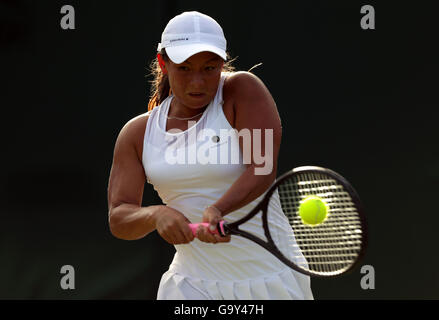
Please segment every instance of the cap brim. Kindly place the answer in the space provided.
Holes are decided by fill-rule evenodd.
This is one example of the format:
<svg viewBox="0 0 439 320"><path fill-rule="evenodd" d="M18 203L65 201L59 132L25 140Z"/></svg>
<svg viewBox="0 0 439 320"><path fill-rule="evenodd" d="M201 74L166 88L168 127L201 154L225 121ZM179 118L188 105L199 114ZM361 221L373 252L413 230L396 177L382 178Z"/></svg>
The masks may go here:
<svg viewBox="0 0 439 320"><path fill-rule="evenodd" d="M196 44L191 44L169 47L165 48L167 54L171 61L177 64L179 64L183 62L192 56L198 53L206 51L214 53L221 57L223 60L227 60L227 56L225 51L217 47L208 44L194 43Z"/></svg>

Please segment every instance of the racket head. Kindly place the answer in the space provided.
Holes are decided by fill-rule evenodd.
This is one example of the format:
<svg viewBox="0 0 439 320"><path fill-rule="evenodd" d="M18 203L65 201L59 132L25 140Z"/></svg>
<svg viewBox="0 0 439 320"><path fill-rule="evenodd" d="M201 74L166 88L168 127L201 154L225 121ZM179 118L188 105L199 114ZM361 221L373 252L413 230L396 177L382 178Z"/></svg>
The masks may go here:
<svg viewBox="0 0 439 320"><path fill-rule="evenodd" d="M297 245L294 250L295 255L302 255L307 263L295 263L302 273L319 277L331 277L346 273L353 269L364 255L367 244L367 228L364 210L357 192L347 180L335 171L325 168L314 166L305 166L296 168L286 173L279 178L270 190L271 195L277 190L279 194L282 210L289 221L292 228ZM327 204L328 210L326 219L321 223L315 226L304 224L299 214L300 203L309 196L317 196ZM267 218L264 218L264 230L270 234ZM267 216L267 210L263 213Z"/></svg>
<svg viewBox="0 0 439 320"><path fill-rule="evenodd" d="M295 270L314 277L334 277L348 272L354 268L364 255L367 244L367 227L362 204L357 193L348 181L339 174L329 169L315 166L306 166L296 168L280 176L267 192L263 199L248 215L233 223L223 225L227 234L237 234L245 237L259 244L268 250L283 262ZM284 247L273 241L268 214L269 203L273 199L279 199L282 210L289 222L293 232L292 240ZM313 226L304 224L299 215L300 202L309 196L317 196L326 202L328 209L327 218L320 224ZM239 229L239 225L247 221L262 210L263 228L267 241ZM273 197L274 193L278 193L278 197Z"/></svg>

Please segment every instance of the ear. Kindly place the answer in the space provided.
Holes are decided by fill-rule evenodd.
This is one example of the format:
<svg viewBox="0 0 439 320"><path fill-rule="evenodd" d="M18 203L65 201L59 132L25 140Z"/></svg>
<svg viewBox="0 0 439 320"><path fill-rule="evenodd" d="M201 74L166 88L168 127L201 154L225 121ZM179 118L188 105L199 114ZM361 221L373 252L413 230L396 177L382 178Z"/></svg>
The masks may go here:
<svg viewBox="0 0 439 320"><path fill-rule="evenodd" d="M163 73L163 74L167 74L167 72L164 60L162 56L161 56L159 52L157 55L157 59L160 67Z"/></svg>

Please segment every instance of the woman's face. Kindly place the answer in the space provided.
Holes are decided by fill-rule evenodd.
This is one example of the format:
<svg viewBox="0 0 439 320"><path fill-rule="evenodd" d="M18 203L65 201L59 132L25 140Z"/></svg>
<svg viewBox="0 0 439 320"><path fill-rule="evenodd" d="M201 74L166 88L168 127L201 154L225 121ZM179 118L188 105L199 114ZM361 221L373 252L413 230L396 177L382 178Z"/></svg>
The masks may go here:
<svg viewBox="0 0 439 320"><path fill-rule="evenodd" d="M192 56L182 63L177 65L167 58L165 64L172 92L177 102L191 109L196 109L205 107L215 97L218 86L224 61L221 57L211 52L201 52Z"/></svg>

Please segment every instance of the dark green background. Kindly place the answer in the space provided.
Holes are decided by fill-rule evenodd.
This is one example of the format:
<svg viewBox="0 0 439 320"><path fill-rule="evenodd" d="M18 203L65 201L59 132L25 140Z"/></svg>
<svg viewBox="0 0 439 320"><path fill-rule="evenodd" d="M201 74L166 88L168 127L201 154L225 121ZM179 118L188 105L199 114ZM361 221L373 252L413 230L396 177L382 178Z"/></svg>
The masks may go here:
<svg viewBox="0 0 439 320"><path fill-rule="evenodd" d="M120 241L110 234L107 219L106 191L114 144L119 131L128 120L145 111L149 93L148 67L167 21L182 11L197 10L214 17L223 27L232 57L239 56L234 66L245 71L261 61L263 65L254 71L266 84L276 101L283 124L283 138L279 163L279 174L299 165L318 165L328 167L342 174L355 186L364 203L368 218L370 241L366 257L351 274L332 280L311 280L316 299L439 299L439 266L437 247L439 165L438 136L438 89L437 15L433 9L419 2L404 5L399 2L349 1L129 1L4 1L0 2L1 155L0 191L0 299L154 299L161 275L171 262L174 249L154 233L139 241ZM360 7L366 4L374 4L376 12L376 31L360 29ZM62 30L60 8L66 4L73 5L76 11L76 30ZM60 287L62 265L72 265L76 272L76 289L64 291ZM374 266L376 274L375 290L362 290L360 267L365 264ZM144 205L161 203L151 186L146 185Z"/></svg>

